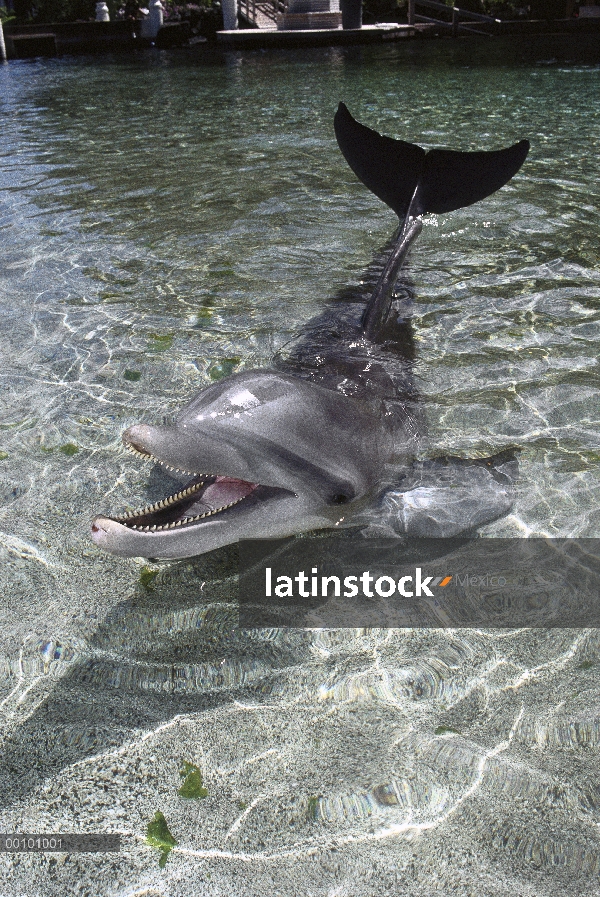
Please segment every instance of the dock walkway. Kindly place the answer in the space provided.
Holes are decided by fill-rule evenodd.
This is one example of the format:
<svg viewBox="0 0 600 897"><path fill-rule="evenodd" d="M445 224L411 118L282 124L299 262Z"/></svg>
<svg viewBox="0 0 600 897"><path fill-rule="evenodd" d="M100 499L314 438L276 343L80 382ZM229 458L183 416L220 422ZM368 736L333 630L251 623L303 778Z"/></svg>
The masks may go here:
<svg viewBox="0 0 600 897"><path fill-rule="evenodd" d="M394 23L382 23L375 25L364 25L359 29L330 28L279 30L275 27L268 29L243 29L217 32L218 44L237 49L254 49L274 47L329 46L378 43L413 38L419 32L423 33L430 29L422 25L411 26Z"/></svg>

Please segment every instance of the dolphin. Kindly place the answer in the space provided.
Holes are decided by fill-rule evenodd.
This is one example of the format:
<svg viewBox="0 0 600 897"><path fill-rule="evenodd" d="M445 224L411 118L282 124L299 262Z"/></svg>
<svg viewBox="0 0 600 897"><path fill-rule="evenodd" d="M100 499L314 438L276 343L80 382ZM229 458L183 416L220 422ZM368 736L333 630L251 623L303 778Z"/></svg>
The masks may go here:
<svg viewBox="0 0 600 897"><path fill-rule="evenodd" d="M277 358L273 369L250 370L235 374L199 392L168 427L137 424L123 432L123 444L138 456L187 479L182 488L154 504L119 514L98 515L91 524L94 544L116 556L167 559L191 557L246 538L278 538L374 518L398 532L446 536L481 525L507 513L511 505L510 487L516 476L515 458L507 455L471 462L448 458L414 468L413 460L425 427L410 374L413 355L409 320L393 292L403 263L422 227L422 214L447 212L475 203L501 188L521 168L530 147L526 141L492 152L427 151L416 145L381 135L356 121L342 102L333 121L339 149L358 178L399 216L399 224L385 263L366 308L342 302L334 315L324 314L287 358ZM457 471L460 487L453 517L448 508L439 516L449 490L436 491L436 482L450 480ZM468 497L473 483L478 487L478 501Z"/></svg>

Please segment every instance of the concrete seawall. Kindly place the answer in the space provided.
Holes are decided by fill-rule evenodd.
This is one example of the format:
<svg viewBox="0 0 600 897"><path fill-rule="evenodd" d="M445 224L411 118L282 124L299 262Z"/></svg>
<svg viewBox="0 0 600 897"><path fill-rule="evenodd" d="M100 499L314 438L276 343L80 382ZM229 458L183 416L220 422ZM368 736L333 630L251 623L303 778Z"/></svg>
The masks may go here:
<svg viewBox="0 0 600 897"><path fill-rule="evenodd" d="M20 26L12 25L5 28L6 49L8 58L30 58L38 56L111 52L118 50L131 50L151 43L135 35L132 24L126 21L104 22L85 22L57 23ZM180 46L188 43L191 36L189 23L183 22L164 25L158 33L155 44L160 47Z"/></svg>

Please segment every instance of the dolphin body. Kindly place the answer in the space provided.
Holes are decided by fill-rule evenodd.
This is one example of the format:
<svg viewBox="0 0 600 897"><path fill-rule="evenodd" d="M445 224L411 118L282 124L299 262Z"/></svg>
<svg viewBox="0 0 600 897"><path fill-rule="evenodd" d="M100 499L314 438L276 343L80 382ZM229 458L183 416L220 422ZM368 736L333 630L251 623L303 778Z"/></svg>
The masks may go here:
<svg viewBox="0 0 600 897"><path fill-rule="evenodd" d="M355 121L342 103L333 122L341 151L359 179L394 210L401 221L389 254L366 309L354 302L340 305L335 316L324 315L286 359L277 359L275 369L250 370L233 375L201 391L177 416L172 426L134 425L123 433L123 443L138 455L190 479L179 491L152 505L115 516L97 516L92 523L92 541L114 555L173 559L198 555L245 538L279 538L307 531L374 520L385 529L421 536L448 536L473 529L507 513L512 503L510 487L516 476L516 462L510 453L476 461L449 459L412 463L424 426L410 373L413 350L409 323L395 300L394 289L404 259L422 227L420 215L452 211L481 200L507 183L523 164L530 146L526 140L496 152L426 151L415 145L383 136Z"/></svg>

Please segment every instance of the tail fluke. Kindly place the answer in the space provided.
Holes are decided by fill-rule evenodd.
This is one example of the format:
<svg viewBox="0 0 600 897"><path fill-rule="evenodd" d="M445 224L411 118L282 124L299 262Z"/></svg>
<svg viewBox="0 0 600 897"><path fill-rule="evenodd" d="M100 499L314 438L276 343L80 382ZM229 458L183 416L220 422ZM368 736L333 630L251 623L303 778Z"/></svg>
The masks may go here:
<svg viewBox="0 0 600 897"><path fill-rule="evenodd" d="M361 181L376 195L394 210L401 220L405 217L422 170L426 154L425 150L413 144L383 136L353 119L344 103L340 103L334 119L334 128L339 147L350 167Z"/></svg>
<svg viewBox="0 0 600 897"><path fill-rule="evenodd" d="M529 142L524 140L512 146L498 151L462 152L443 150L433 150L426 154L424 169L419 186L417 200L419 207L415 214L449 212L475 203L487 197L505 185L518 171L524 162L529 150Z"/></svg>
<svg viewBox="0 0 600 897"><path fill-rule="evenodd" d="M417 145L383 136L353 119L344 103L340 103L334 119L334 126L338 144L346 160L359 179L374 193L395 211L402 222L408 213L413 216L429 213L443 213L470 205L488 196L506 184L517 172L525 160L529 149L529 142L525 140L505 149L487 152L460 152L444 150L427 151Z"/></svg>

